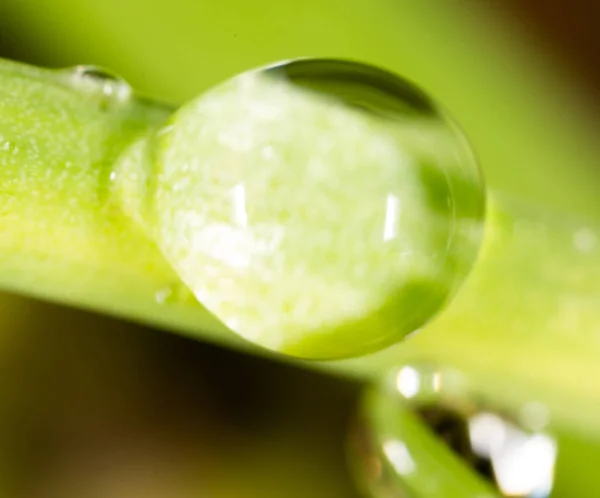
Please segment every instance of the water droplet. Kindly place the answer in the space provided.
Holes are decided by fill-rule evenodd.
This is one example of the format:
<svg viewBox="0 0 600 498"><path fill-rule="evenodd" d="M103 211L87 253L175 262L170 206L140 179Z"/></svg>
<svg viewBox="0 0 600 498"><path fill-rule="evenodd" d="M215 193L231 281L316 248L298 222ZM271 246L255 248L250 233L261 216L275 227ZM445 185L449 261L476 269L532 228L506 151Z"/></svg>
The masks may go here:
<svg viewBox="0 0 600 498"><path fill-rule="evenodd" d="M425 363L408 363L397 369L383 385L367 393L351 437L351 455L359 477L359 484L376 497L400 496L409 498L480 497L508 496L526 498L547 498L552 491L558 443L548 431L549 416L547 408L534 400L517 409L500 406L488 395L458 371Z"/></svg>
<svg viewBox="0 0 600 498"><path fill-rule="evenodd" d="M157 303L162 304L166 303L173 295L173 288L171 287L164 287L157 291L155 295L155 299Z"/></svg>
<svg viewBox="0 0 600 498"><path fill-rule="evenodd" d="M484 198L479 170L469 146L453 122L427 95L397 76L376 67L336 60L300 60L246 73L220 85L179 110L154 137L151 199L147 225L151 236L186 285L209 311L240 335L257 344L292 355L311 358L333 358L355 356L386 347L418 329L442 308L469 272L480 245Z"/></svg>
<svg viewBox="0 0 600 498"><path fill-rule="evenodd" d="M180 303L194 299L188 288L180 283L174 283L174 284L163 287L159 289L155 292L155 301L159 304L169 304Z"/></svg>
<svg viewBox="0 0 600 498"><path fill-rule="evenodd" d="M125 80L101 68L93 66L79 66L64 72L67 84L79 92L92 98L97 98L101 108L106 109L114 105L120 105L128 101L132 95L132 88Z"/></svg>
<svg viewBox="0 0 600 498"><path fill-rule="evenodd" d="M2 141L4 142L0 142L0 150L5 152L6 153L17 154L19 151L19 149L15 143L8 141Z"/></svg>

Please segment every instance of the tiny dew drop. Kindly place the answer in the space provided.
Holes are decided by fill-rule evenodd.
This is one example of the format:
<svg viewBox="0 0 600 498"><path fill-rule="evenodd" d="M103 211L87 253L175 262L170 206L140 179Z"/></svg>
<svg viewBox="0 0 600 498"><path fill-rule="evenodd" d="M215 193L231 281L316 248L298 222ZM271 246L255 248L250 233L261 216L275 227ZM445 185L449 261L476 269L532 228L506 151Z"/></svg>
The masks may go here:
<svg viewBox="0 0 600 498"><path fill-rule="evenodd" d="M155 292L154 298L157 303L163 305L179 303L185 302L194 299L188 288L180 283L175 283L173 284L162 287Z"/></svg>
<svg viewBox="0 0 600 498"><path fill-rule="evenodd" d="M132 97L132 88L125 80L101 68L94 66L79 66L62 72L63 76L69 86L84 95L97 100L100 106L103 110L126 103Z"/></svg>
<svg viewBox="0 0 600 498"><path fill-rule="evenodd" d="M549 412L543 404L533 400L518 408L502 406L484 391L473 386L465 376L455 370L418 362L405 364L393 372L381 386L368 392L361 407L357 423L353 426L349 448L352 461L356 468L359 484L375 497L401 496L409 498L454 498L491 497L548 498L552 493L558 448L557 440L548 430Z"/></svg>
<svg viewBox="0 0 600 498"><path fill-rule="evenodd" d="M170 287L165 287L158 290L155 294L155 298L156 302L160 304L164 304L168 302L173 296L173 288L169 286Z"/></svg>
<svg viewBox="0 0 600 498"><path fill-rule="evenodd" d="M19 152L19 147L14 143L10 141L6 140L0 140L0 153L3 152L5 153L16 154Z"/></svg>

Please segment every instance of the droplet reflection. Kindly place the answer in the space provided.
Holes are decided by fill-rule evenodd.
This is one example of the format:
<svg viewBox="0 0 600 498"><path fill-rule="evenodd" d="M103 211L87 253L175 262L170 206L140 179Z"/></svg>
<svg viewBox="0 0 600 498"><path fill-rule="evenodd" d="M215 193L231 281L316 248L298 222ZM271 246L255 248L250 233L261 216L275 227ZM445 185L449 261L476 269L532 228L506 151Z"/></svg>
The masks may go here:
<svg viewBox="0 0 600 498"><path fill-rule="evenodd" d="M427 364L414 363L401 366L385 384L367 393L351 441L351 455L361 477L360 484L377 498L456 498L489 497L548 498L552 490L558 449L556 441L547 430L549 420L547 408L535 400L514 411L498 406L482 392L471 385L466 377L455 370L440 368Z"/></svg>

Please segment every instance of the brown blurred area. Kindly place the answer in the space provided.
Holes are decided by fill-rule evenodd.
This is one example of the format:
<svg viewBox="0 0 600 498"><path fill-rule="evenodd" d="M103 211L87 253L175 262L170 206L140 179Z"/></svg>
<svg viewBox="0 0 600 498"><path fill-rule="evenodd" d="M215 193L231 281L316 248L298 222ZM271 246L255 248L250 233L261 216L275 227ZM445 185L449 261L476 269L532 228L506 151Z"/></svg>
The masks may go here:
<svg viewBox="0 0 600 498"><path fill-rule="evenodd" d="M352 412L359 386L298 368L242 354L108 317L0 293L0 310L16 333L4 340L0 368L0 496L31 498L162 498L263 498L273 496L300 498L356 497L345 466L344 445L348 415ZM53 324L45 330L39 323Z"/></svg>
<svg viewBox="0 0 600 498"><path fill-rule="evenodd" d="M590 89L598 104L600 101L600 58L597 53L600 46L600 2L592 0L504 0L504 4L508 7L512 16L520 24L535 38L548 48L552 56L559 60L565 71L578 75Z"/></svg>

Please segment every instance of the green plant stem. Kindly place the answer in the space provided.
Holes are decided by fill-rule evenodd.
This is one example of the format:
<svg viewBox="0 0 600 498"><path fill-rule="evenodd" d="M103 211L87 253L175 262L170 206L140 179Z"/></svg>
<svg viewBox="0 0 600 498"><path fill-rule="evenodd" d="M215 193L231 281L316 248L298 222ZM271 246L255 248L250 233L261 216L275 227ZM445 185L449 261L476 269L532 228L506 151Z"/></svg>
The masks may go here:
<svg viewBox="0 0 600 498"><path fill-rule="evenodd" d="M538 399L553 406L555 420L600 434L600 425L596 416L600 403L600 387L597 382L599 349L598 334L600 327L600 254L598 245L600 232L597 228L524 203L496 195L491 198L486 225L486 239L479 260L465 285L447 309L414 337L368 359L351 360L343 365L349 368L369 367L381 371L398 364L403 359L424 358L455 366L469 373L480 387L510 406L517 406L529 399Z"/></svg>
<svg viewBox="0 0 600 498"><path fill-rule="evenodd" d="M231 333L187 293L152 241L109 198L110 173L119 155L138 138L159 128L172 109L136 98L108 106L103 99L67 85L63 74L0 61L0 205L0 285L5 289L148 323L242 350L258 350ZM444 312L415 337L382 353L354 360L303 364L367 380L410 356L431 357L477 375L477 379L508 401L534 397L550 405L558 421L600 435L600 422L594 412L600 407L599 364L600 297L600 253L596 247L598 230L575 221L562 222L518 204L508 203L493 196L488 213L486 241L479 262L462 291Z"/></svg>
<svg viewBox="0 0 600 498"><path fill-rule="evenodd" d="M144 321L173 329L197 330L220 342L242 344L241 340L219 325L192 299L172 305L159 303L179 281L152 242L109 202L109 184L112 165L121 152L137 138L157 128L171 111L133 98L123 105L106 109L94 96L76 91L65 84L58 72L38 69L0 60L0 165L0 195L2 208L0 246L2 265L0 284L7 289Z"/></svg>

